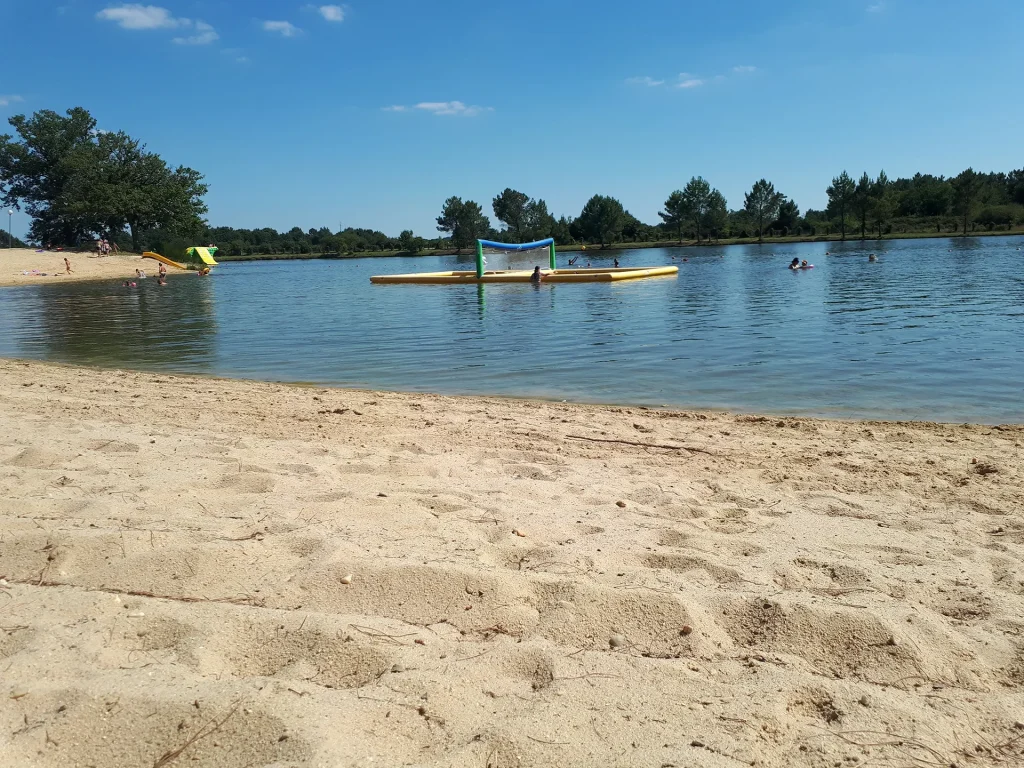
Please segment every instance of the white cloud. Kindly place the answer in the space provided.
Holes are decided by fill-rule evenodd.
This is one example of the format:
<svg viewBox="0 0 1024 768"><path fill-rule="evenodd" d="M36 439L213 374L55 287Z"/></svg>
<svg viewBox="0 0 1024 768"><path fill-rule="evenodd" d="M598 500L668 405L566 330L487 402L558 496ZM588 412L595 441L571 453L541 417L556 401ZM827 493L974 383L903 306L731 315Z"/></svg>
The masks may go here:
<svg viewBox="0 0 1024 768"><path fill-rule="evenodd" d="M676 86L677 88L684 89L690 89L702 86L706 82L702 79L691 77L680 81Z"/></svg>
<svg viewBox="0 0 1024 768"><path fill-rule="evenodd" d="M113 21L124 29L135 30L170 29L190 26L191 22L187 19L173 17L170 11L164 8L156 6L146 6L139 4L127 4L119 6L106 8L97 13L97 18L108 21Z"/></svg>
<svg viewBox="0 0 1024 768"><path fill-rule="evenodd" d="M882 0L878 2L870 5L866 9L868 13L882 13L885 9L885 4Z"/></svg>
<svg viewBox="0 0 1024 768"><path fill-rule="evenodd" d="M738 74L751 73L756 71L758 67L746 65L742 65L733 67L733 72Z"/></svg>
<svg viewBox="0 0 1024 768"><path fill-rule="evenodd" d="M493 111L493 107L469 106L460 101L451 101L449 102L422 102L415 105L416 109L426 111L436 115L445 115L471 117L486 111Z"/></svg>
<svg viewBox="0 0 1024 768"><path fill-rule="evenodd" d="M656 87L664 84L665 80L657 80L649 76L644 76L640 77L632 77L627 79L625 83L632 85L643 85L649 87Z"/></svg>
<svg viewBox="0 0 1024 768"><path fill-rule="evenodd" d="M285 37L294 37L300 34L302 30L287 21L264 21L262 26L265 31L279 33Z"/></svg>
<svg viewBox="0 0 1024 768"><path fill-rule="evenodd" d="M23 101L22 97L18 95L0 95L0 107L6 107L12 105L10 104L19 103Z"/></svg>
<svg viewBox="0 0 1024 768"><path fill-rule="evenodd" d="M173 39L173 42L180 45L206 45L214 42L219 39L219 35L212 26L205 22L196 20L194 29L196 34L186 37L177 37Z"/></svg>
<svg viewBox="0 0 1024 768"><path fill-rule="evenodd" d="M345 16L343 8L338 5L323 5L318 8L319 12L324 19L331 22L343 22Z"/></svg>

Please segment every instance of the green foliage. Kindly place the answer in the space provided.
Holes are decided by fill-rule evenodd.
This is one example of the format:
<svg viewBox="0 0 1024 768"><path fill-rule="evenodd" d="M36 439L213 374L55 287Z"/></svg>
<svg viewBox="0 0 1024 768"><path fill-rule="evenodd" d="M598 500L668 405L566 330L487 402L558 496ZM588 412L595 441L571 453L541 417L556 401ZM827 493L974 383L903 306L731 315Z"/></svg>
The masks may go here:
<svg viewBox="0 0 1024 768"><path fill-rule="evenodd" d="M441 215L437 219L437 230L450 233L452 245L459 251L487 235L490 229L489 219L483 214L481 206L473 201L463 201L458 197L450 197L445 201Z"/></svg>
<svg viewBox="0 0 1024 768"><path fill-rule="evenodd" d="M684 199L684 195L682 190L676 190L671 193L664 204L664 211L659 212L659 216L663 221L665 227L675 231L678 234L679 242L683 243L683 226L686 220L686 213Z"/></svg>
<svg viewBox="0 0 1024 768"><path fill-rule="evenodd" d="M872 206L872 193L873 183L866 171L858 181L854 190L852 202L854 210L861 222L861 238L864 240L868 216Z"/></svg>
<svg viewBox="0 0 1024 768"><path fill-rule="evenodd" d="M529 228L528 215L527 209L531 201L527 195L507 187L505 190L493 199L492 206L496 218L508 228L509 235L513 238L512 242L518 243L529 242L526 233Z"/></svg>
<svg viewBox="0 0 1024 768"><path fill-rule="evenodd" d="M759 242L763 242L763 235L765 222L771 222L778 217L782 203L786 200L786 196L776 191L773 184L762 178L754 184L750 192L745 195L744 202L745 211L756 224Z"/></svg>
<svg viewBox="0 0 1024 768"><path fill-rule="evenodd" d="M831 185L827 189L829 203L827 211L830 215L839 217L842 239L845 241L847 217L851 207L856 189L856 185L845 169L839 176L834 178Z"/></svg>
<svg viewBox="0 0 1024 768"><path fill-rule="evenodd" d="M401 250L406 253L412 254L416 254L423 246L422 238L415 237L412 230L405 230L400 233L399 240Z"/></svg>
<svg viewBox="0 0 1024 768"><path fill-rule="evenodd" d="M618 200L609 196L595 195L585 204L576 222L583 238L590 241L599 242L604 248L620 236L625 222L626 214L622 205Z"/></svg>
<svg viewBox="0 0 1024 768"><path fill-rule="evenodd" d="M785 200L779 207L776 220L770 227L780 231L783 235L787 235L798 230L800 226L800 213L799 208L795 202L791 200Z"/></svg>
<svg viewBox="0 0 1024 768"><path fill-rule="evenodd" d="M202 198L208 191L201 174L188 167L170 168L157 154L148 152L143 144L122 132L99 132L89 111L74 107L63 116L46 109L28 118L21 114L8 120L19 137L0 136L0 186L4 188L4 204L24 208L33 219L30 231L31 238L39 243L71 245L100 236L111 238L128 228L134 249L140 251L143 231L159 228L186 237L196 237L206 228L202 216L207 210Z"/></svg>
<svg viewBox="0 0 1024 768"><path fill-rule="evenodd" d="M697 241L700 242L712 200L712 189L709 183L701 177L692 177L685 187L682 194L682 209L685 216L693 225Z"/></svg>
<svg viewBox="0 0 1024 768"><path fill-rule="evenodd" d="M981 184L979 176L972 168L968 168L952 180L953 200L953 206L956 213L963 219L963 234L967 235L969 223L975 208Z"/></svg>

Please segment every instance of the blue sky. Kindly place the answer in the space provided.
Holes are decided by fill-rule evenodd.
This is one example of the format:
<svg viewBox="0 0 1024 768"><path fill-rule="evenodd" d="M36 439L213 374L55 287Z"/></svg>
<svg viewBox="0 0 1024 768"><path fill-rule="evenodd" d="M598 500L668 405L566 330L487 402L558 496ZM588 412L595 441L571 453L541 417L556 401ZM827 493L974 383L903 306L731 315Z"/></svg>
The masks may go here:
<svg viewBox="0 0 1024 768"><path fill-rule="evenodd" d="M136 5L96 0L0 0L5 60L0 82L0 116L81 105L93 112L103 129L124 129L174 164L190 165L207 175L211 224L244 227L368 226L393 234L406 227L430 237L442 202L450 194L478 200L490 215L490 199L508 185L547 200L554 214L576 214L592 193L612 194L643 221L655 222L664 198L694 175L703 175L738 208L744 191L763 175L805 209L824 206L826 184L838 171L953 174L970 165L982 171L1024 167L1021 152L1024 3L1019 0L703 0L564 1L360 0L337 4L260 0L156 0ZM15 233L28 225L16 215Z"/></svg>

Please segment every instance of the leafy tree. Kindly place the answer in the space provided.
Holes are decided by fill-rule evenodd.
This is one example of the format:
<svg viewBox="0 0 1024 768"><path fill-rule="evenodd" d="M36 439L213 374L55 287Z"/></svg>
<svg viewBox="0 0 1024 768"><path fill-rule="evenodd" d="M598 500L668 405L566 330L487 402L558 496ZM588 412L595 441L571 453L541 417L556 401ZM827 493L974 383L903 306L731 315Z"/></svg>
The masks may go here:
<svg viewBox="0 0 1024 768"><path fill-rule="evenodd" d="M972 168L968 168L952 180L953 198L953 204L956 212L963 220L963 233L966 237L971 217L973 213L980 186L979 175Z"/></svg>
<svg viewBox="0 0 1024 768"><path fill-rule="evenodd" d="M686 218L693 223L698 244L701 240L701 236L711 204L713 190L707 181L700 176L691 178L685 187L682 194L683 210Z"/></svg>
<svg viewBox="0 0 1024 768"><path fill-rule="evenodd" d="M89 233L89 222L73 210L76 206L69 192L76 173L86 165L95 134L96 122L85 109L75 108L67 111L66 118L50 110L37 111L30 119L18 114L8 121L18 134L18 141L8 134L0 136L0 188L4 190L3 205L21 209L22 205L33 220L29 235L36 242L74 244Z"/></svg>
<svg viewBox="0 0 1024 768"><path fill-rule="evenodd" d="M776 191L773 184L763 178L754 184L750 192L745 195L744 202L744 207L751 220L756 223L759 242L763 242L763 231L765 222L771 222L778 217L781 205L786 199L784 195Z"/></svg>
<svg viewBox="0 0 1024 768"><path fill-rule="evenodd" d="M420 250L422 243L420 238L415 237L412 230L403 230L400 234L399 239L401 250L406 253L415 254Z"/></svg>
<svg viewBox="0 0 1024 768"><path fill-rule="evenodd" d="M495 217L505 225L516 243L526 242L525 233L529 226L529 215L528 208L531 201L529 197L524 193L508 188L493 199L492 204Z"/></svg>
<svg viewBox="0 0 1024 768"><path fill-rule="evenodd" d="M437 230L450 233L452 243L458 252L463 248L468 246L488 233L490 226L488 218L484 216L480 205L473 201L463 201L458 197L451 197L446 200L442 210L442 214L437 219Z"/></svg>
<svg viewBox="0 0 1024 768"><path fill-rule="evenodd" d="M704 219L704 227L710 237L713 233L717 239L727 228L729 217L729 213L725 197L716 189L711 192L708 202L707 210Z"/></svg>
<svg viewBox="0 0 1024 768"><path fill-rule="evenodd" d="M785 200L779 207L777 218L772 227L780 230L785 234L789 234L798 229L800 222L800 213L799 208L795 202L791 200Z"/></svg>
<svg viewBox="0 0 1024 768"><path fill-rule="evenodd" d="M895 193L883 169L871 186L871 203L870 207L872 223L876 228L879 239L883 234L883 229L893 217L896 207Z"/></svg>
<svg viewBox="0 0 1024 768"><path fill-rule="evenodd" d="M21 139L17 143L8 136L0 137L0 182L6 190L5 203L14 206L23 202L33 219L32 237L41 242L76 243L86 237L130 230L133 248L138 252L144 231L160 229L165 235L196 236L206 228L202 216L207 210L202 198L208 190L201 174L187 167L169 168L157 154L146 151L145 145L122 132L99 132L91 115L83 108L74 108L64 117L46 109L28 118L22 115L9 119Z"/></svg>
<svg viewBox="0 0 1024 768"><path fill-rule="evenodd" d="M616 199L608 196L594 195L585 205L576 221L580 232L584 238L599 242L603 248L621 234L625 219L625 212L621 203Z"/></svg>
<svg viewBox="0 0 1024 768"><path fill-rule="evenodd" d="M827 189L827 194L829 199L828 212L834 216L838 215L840 222L842 238L845 241L847 217L855 191L855 183L845 170L839 176L834 178L831 185Z"/></svg>
<svg viewBox="0 0 1024 768"><path fill-rule="evenodd" d="M684 195L682 190L676 190L670 194L664 205L664 211L659 212L659 216L663 221L665 227L677 232L680 245L683 241L683 225L686 220L686 212L685 208Z"/></svg>
<svg viewBox="0 0 1024 768"><path fill-rule="evenodd" d="M867 220L872 206L872 198L873 182L865 171L857 183L854 191L852 203L853 207L861 222L861 239L865 238Z"/></svg>

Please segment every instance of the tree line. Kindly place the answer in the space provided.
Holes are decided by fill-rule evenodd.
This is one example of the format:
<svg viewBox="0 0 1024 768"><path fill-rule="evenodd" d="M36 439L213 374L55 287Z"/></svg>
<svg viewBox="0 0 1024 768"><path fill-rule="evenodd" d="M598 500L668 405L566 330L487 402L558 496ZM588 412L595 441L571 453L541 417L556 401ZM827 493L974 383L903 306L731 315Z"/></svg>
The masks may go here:
<svg viewBox="0 0 1024 768"><path fill-rule="evenodd" d="M466 249L479 237L520 243L551 237L560 245L583 243L605 246L625 242L707 241L727 238L884 236L888 234L1009 230L1024 222L1024 169L1003 173L979 173L970 168L953 177L916 174L911 178L889 179L883 170L873 177L864 172L857 180L844 170L826 187L827 208L802 212L796 202L764 178L754 183L737 208L730 208L724 195L699 175L668 195L655 223L643 223L612 196L594 194L576 216L554 216L544 200L507 187L489 204L495 225L481 203L456 196L446 198L436 222L437 236L427 239L405 229L396 238L368 228L246 229L209 226L205 219L207 186L201 173L184 166L173 167L125 132L102 132L88 110L78 107L61 114L47 110L8 119L16 135L0 135L0 194L4 205L26 210L32 218L28 240L39 245L80 246L102 237L136 252L149 248L173 256L195 242L215 242L223 255L395 252L414 253L424 249Z"/></svg>

